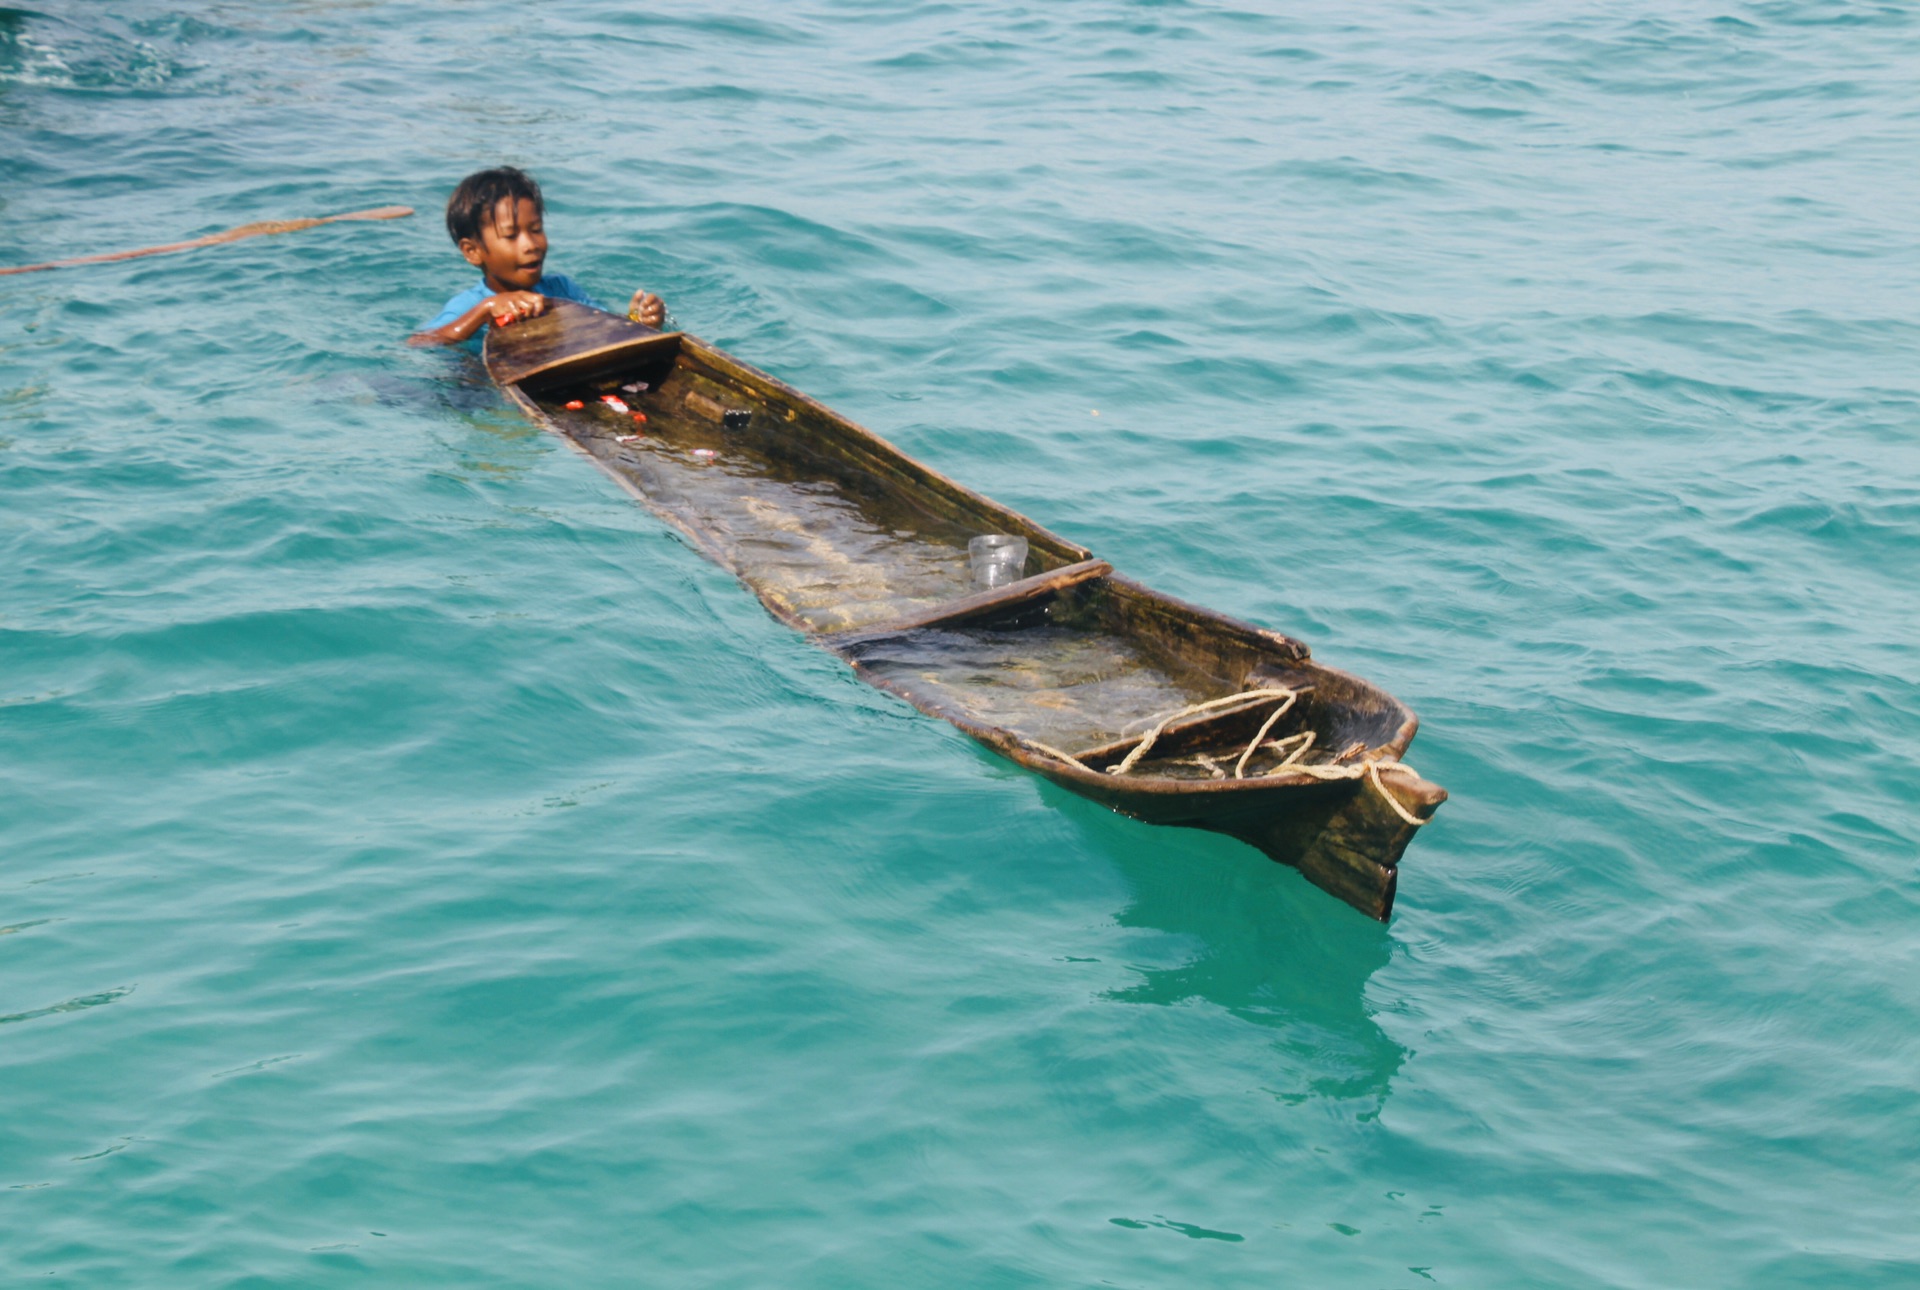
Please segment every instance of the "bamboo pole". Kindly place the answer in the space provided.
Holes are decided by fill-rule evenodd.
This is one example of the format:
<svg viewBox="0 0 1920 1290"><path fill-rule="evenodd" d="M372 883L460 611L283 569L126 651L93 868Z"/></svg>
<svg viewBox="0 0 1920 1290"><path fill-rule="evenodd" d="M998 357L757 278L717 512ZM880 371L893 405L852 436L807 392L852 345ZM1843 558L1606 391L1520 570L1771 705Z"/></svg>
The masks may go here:
<svg viewBox="0 0 1920 1290"><path fill-rule="evenodd" d="M65 259L24 266L0 268L1 276L177 252L264 235L273 235L303 230L339 221L385 220L412 216L414 208L402 206L383 207L322 217L256 222L188 241L117 252Z"/></svg>

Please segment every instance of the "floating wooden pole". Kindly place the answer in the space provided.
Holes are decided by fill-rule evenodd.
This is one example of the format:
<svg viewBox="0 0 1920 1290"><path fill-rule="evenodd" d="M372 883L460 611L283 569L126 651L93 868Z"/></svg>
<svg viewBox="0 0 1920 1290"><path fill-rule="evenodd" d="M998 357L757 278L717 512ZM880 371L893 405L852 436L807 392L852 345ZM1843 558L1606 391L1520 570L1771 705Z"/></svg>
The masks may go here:
<svg viewBox="0 0 1920 1290"><path fill-rule="evenodd" d="M322 217L256 222L188 241L125 251L65 259L24 266L0 268L0 276L171 253L258 236L293 232L341 221L385 220L411 216L415 209L403 206L389 206Z"/></svg>

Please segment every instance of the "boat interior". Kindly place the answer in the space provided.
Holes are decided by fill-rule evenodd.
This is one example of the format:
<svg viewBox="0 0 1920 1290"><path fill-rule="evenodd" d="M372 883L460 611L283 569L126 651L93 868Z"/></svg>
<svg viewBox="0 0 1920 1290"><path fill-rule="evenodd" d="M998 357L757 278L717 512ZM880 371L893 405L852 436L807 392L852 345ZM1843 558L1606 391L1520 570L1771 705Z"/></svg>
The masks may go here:
<svg viewBox="0 0 1920 1290"><path fill-rule="evenodd" d="M668 332L519 372L519 393L564 434L752 589L778 618L819 637L872 679L929 712L1005 731L1043 752L1066 752L1090 770L1109 771L1170 715L1251 691L1263 692L1177 717L1128 768L1133 775L1188 780L1258 777L1290 764L1334 762L1387 746L1410 733L1408 712L1382 690L1311 662L1299 643L1179 603L1123 578L1079 548L913 461L832 411L684 336ZM1024 537L1028 556L1010 586L977 586L969 557L969 541L990 533Z"/></svg>

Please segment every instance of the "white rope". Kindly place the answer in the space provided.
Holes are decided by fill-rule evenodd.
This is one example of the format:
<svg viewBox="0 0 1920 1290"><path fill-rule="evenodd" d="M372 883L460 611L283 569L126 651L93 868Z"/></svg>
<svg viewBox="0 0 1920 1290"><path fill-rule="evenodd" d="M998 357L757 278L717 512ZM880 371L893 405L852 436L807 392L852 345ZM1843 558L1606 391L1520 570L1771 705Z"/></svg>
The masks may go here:
<svg viewBox="0 0 1920 1290"><path fill-rule="evenodd" d="M1072 755L1035 740L1025 739L1023 741L1030 747L1051 757L1089 774L1098 774L1092 768L1078 758Z"/></svg>
<svg viewBox="0 0 1920 1290"><path fill-rule="evenodd" d="M1300 761L1316 740L1311 729L1275 740L1265 738L1275 723L1293 707L1301 692L1277 686L1241 692L1184 708L1160 718L1118 764L1107 768L1106 774L1117 776L1131 771L1172 723L1184 717L1261 698L1278 697L1282 700L1241 754L1233 770L1233 779L1244 780L1246 763L1263 746L1279 752L1298 741L1281 762L1254 778L1265 778L1285 773L1298 773L1323 782L1366 778L1402 821L1417 828L1428 822L1412 813L1383 785L1382 772L1398 772L1418 776L1414 768L1395 760L1382 761L1370 757L1355 764L1311 764ZM1078 757L1034 740L1022 740L1031 748L1088 774L1098 773ZM1227 778L1213 757L1198 753L1175 764L1203 765L1215 779ZM1364 750L1364 743L1355 745L1341 756Z"/></svg>
<svg viewBox="0 0 1920 1290"><path fill-rule="evenodd" d="M1273 726L1293 705L1296 695L1290 693L1286 701L1280 704L1261 727L1240 757L1235 765L1233 775L1235 779L1244 778L1245 768L1249 760L1260 747Z"/></svg>
<svg viewBox="0 0 1920 1290"><path fill-rule="evenodd" d="M1271 696L1284 700L1261 733L1261 738L1277 717L1290 709L1299 695L1296 691L1282 687L1269 687L1240 693L1193 705L1173 712L1162 718L1134 747L1120 763L1107 769L1109 775L1119 775L1127 773L1145 756L1168 726L1181 718L1255 699Z"/></svg>
<svg viewBox="0 0 1920 1290"><path fill-rule="evenodd" d="M1369 758L1359 763L1346 766L1316 764L1297 764L1284 767L1287 771L1305 774L1322 781L1368 779L1398 816L1412 826L1419 827L1427 821L1410 813L1394 795L1386 790L1380 778L1381 773L1395 771L1418 776L1418 772L1406 764L1396 761L1381 761Z"/></svg>
<svg viewBox="0 0 1920 1290"><path fill-rule="evenodd" d="M1264 773L1269 775L1291 766L1306 754L1315 742L1316 736L1314 731L1308 730L1277 740L1267 741L1265 747L1277 751L1284 751L1288 754L1277 766ZM1297 740L1298 744L1288 752L1287 746Z"/></svg>

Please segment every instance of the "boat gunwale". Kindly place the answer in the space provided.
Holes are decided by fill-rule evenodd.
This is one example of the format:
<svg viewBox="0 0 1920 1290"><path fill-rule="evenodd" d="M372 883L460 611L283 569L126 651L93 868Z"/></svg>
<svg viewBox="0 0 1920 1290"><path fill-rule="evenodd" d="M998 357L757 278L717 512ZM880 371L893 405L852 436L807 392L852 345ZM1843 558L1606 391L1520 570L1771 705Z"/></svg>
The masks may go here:
<svg viewBox="0 0 1920 1290"><path fill-rule="evenodd" d="M926 714L942 719L1027 769L1059 780L1153 795L1228 795L1356 784L1354 780L1325 780L1303 771L1217 780L1146 774L1115 775L1081 769L1041 751L1015 729L979 721L939 704L923 700L872 672L844 651L890 637L930 629L922 625L889 632L887 624L833 631L813 629L795 613L761 597L714 544L696 528L657 503L621 471L569 434L518 381L500 386L536 423L581 453L649 509L688 537L704 555L734 575L776 618L850 663L866 682L895 695ZM1113 591L1148 603L1232 643L1281 656L1288 662L1379 694L1404 714L1390 741L1367 750L1367 756L1382 763L1399 761L1418 730L1418 719L1400 701L1370 681L1316 662L1303 641L1156 590L1115 571L1092 581L1110 584ZM655 357L665 346L653 343L669 337L694 350L699 360L751 386L764 384L781 397L826 417L870 448L919 472L986 509L1015 519L1067 549L1084 552L1081 564L1095 561L1090 551L1059 537L1025 516L987 498L911 457L891 442L782 381L714 347L692 333L683 331L639 336L638 358ZM490 374L495 363L489 350L487 364Z"/></svg>

